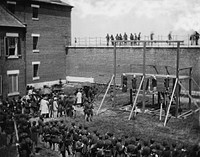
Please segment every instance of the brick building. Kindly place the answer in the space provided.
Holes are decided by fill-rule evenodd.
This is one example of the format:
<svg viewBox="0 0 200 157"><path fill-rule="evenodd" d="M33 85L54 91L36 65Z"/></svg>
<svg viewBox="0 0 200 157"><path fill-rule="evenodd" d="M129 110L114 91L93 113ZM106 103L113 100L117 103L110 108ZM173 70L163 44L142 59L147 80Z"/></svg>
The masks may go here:
<svg viewBox="0 0 200 157"><path fill-rule="evenodd" d="M25 37L26 29L25 25L21 22L15 17L14 17L12 13L2 6L0 4L0 59L0 97L17 96L20 94L24 94L26 88L25 67L25 48L24 50L25 44Z"/></svg>
<svg viewBox="0 0 200 157"><path fill-rule="evenodd" d="M18 18L25 24L27 29L26 38L26 74L27 84L39 84L43 82L48 82L57 80L61 79L65 79L66 75L66 55L65 46L70 44L71 38L71 14L72 6L65 3L60 0L4 0L3 5L7 8Z"/></svg>

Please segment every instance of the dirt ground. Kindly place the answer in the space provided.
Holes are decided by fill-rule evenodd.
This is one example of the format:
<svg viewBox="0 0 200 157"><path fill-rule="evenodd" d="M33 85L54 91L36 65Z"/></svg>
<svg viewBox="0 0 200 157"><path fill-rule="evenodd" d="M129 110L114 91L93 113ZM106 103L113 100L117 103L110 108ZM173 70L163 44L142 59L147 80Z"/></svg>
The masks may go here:
<svg viewBox="0 0 200 157"><path fill-rule="evenodd" d="M190 116L186 119L181 119L171 118L168 123L166 127L163 126L164 120L159 121L159 116L157 115L145 113L146 114L138 113L134 120L128 120L130 112L128 111L120 110L120 108L124 106L129 100L129 96L126 94L117 94L117 103L116 107L112 107L112 103L109 97L106 98L98 115L96 113L103 97L100 97L95 101L94 106L95 107L94 112L95 114L92 122L86 122L84 119L82 108L75 107L77 111L76 114L76 118L74 119L68 118L64 118L65 122L71 124L71 122L76 122L76 124L83 124L88 126L90 131L97 130L101 133L112 132L116 136L122 136L127 135L130 137L132 136L146 140L153 138L158 142L167 141L170 143L175 142L190 146L200 141L200 128L198 125L198 113ZM40 154L41 157L50 156L59 156L59 153L51 151L42 147ZM187 101L186 97L181 99L181 100L184 105Z"/></svg>

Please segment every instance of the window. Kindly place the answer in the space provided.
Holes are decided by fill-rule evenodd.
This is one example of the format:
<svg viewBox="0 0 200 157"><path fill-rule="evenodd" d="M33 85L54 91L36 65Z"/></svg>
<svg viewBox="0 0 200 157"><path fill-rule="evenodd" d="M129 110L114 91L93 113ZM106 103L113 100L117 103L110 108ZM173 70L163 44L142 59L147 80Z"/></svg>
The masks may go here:
<svg viewBox="0 0 200 157"><path fill-rule="evenodd" d="M32 62L33 68L33 80L37 80L40 79L39 74L39 68L40 62Z"/></svg>
<svg viewBox="0 0 200 157"><path fill-rule="evenodd" d="M39 34L32 34L33 40L33 52L39 52L38 45L38 40L40 36Z"/></svg>
<svg viewBox="0 0 200 157"><path fill-rule="evenodd" d="M2 76L0 74L0 95L2 95Z"/></svg>
<svg viewBox="0 0 200 157"><path fill-rule="evenodd" d="M6 33L6 56L8 56L8 58L18 58L19 54L20 56L21 54L19 47L20 43L19 45L19 37L18 33Z"/></svg>
<svg viewBox="0 0 200 157"><path fill-rule="evenodd" d="M32 9L32 19L35 20L39 20L38 15L38 11L40 6L38 5L31 4L33 5L31 5Z"/></svg>
<svg viewBox="0 0 200 157"><path fill-rule="evenodd" d="M8 10L14 14L15 12L15 10L16 2L12 1L7 1L7 6Z"/></svg>
<svg viewBox="0 0 200 157"><path fill-rule="evenodd" d="M9 91L8 96L18 95L19 94L18 87L18 80L19 70L11 70L7 71L7 72L9 84Z"/></svg>

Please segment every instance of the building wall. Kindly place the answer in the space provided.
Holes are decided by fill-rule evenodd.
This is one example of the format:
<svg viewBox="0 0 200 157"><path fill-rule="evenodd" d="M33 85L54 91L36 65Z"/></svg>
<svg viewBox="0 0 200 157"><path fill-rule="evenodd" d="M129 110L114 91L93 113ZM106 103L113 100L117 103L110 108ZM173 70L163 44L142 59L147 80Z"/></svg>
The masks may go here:
<svg viewBox="0 0 200 157"><path fill-rule="evenodd" d="M66 63L65 46L71 39L71 9L70 7L55 5L44 3L26 3L24 8L23 3L17 2L15 14L20 20L27 24L26 45L27 60L26 64L27 68L27 84L57 80L61 78L64 79L66 75L65 71ZM36 80L33 80L33 73L32 62L37 62L40 61L39 71L39 75L40 79ZM39 20L32 20L32 11L31 4L36 4L40 6L39 11ZM38 45L39 53L33 53L33 39L32 34L41 34L38 41Z"/></svg>
<svg viewBox="0 0 200 157"><path fill-rule="evenodd" d="M66 56L66 72L67 76L76 76L91 77L95 78L95 81L101 83L107 83L111 77L113 73L113 53L114 51L112 47L69 47ZM121 74L128 72L142 72L143 56L143 47L121 47L117 49L117 83L120 84L121 82ZM157 69L160 74L167 74L165 66L168 66L168 70L171 74L175 74L176 64L176 55L177 49L172 47L147 47L146 52L146 64L149 65L156 65ZM192 66L193 68L193 77L200 86L200 48L180 48L180 68ZM157 73L151 66L147 66L147 73ZM183 75L187 75L189 71L182 71L181 74ZM197 86L193 86L193 89L197 90Z"/></svg>
<svg viewBox="0 0 200 157"><path fill-rule="evenodd" d="M0 30L0 49L1 53L0 58L0 75L2 75L2 86L3 98L8 97L9 81L7 73L8 70L19 70L18 81L19 94L22 95L24 95L26 90L26 86L25 69L25 48L24 50L25 42L25 31L21 29L15 28L5 28L1 27ZM8 59L8 58L5 53L5 42L4 38L6 35L6 33L19 33L20 43L21 56L18 58L12 59ZM14 95L17 96L19 95Z"/></svg>

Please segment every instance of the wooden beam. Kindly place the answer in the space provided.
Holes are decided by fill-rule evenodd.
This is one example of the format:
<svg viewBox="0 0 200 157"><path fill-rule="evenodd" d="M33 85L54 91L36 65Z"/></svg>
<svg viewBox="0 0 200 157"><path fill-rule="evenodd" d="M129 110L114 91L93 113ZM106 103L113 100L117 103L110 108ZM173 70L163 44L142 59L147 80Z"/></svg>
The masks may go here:
<svg viewBox="0 0 200 157"><path fill-rule="evenodd" d="M179 82L179 65L180 55L179 57L180 51L180 42L178 42L177 45L177 49L176 64L176 78ZM180 93L179 92L179 86L177 86L176 93L176 109L175 116L177 117L178 116L179 102Z"/></svg>
<svg viewBox="0 0 200 157"><path fill-rule="evenodd" d="M194 79L193 77L192 80L199 89L200 91L200 86L198 84Z"/></svg>
<svg viewBox="0 0 200 157"><path fill-rule="evenodd" d="M178 81L178 79L176 79L175 83L172 94L170 100L169 106L168 106L166 115L164 123L164 126L166 126L168 115L169 117L169 113L173 99L173 97L175 93L176 88Z"/></svg>
<svg viewBox="0 0 200 157"><path fill-rule="evenodd" d="M97 111L97 115L98 115L104 101L110 87L114 77L114 74L111 78L110 82L107 88L102 100L100 105Z"/></svg>
<svg viewBox="0 0 200 157"><path fill-rule="evenodd" d="M188 110L190 111L187 111L178 116L178 118L184 117L186 115L191 112L192 112L192 110Z"/></svg>
<svg viewBox="0 0 200 157"><path fill-rule="evenodd" d="M149 77L164 78L176 78L176 75L172 75L158 74L147 74L144 76ZM128 76L130 75L133 76L133 75L138 76L143 76L143 73L123 73ZM189 76L185 75L180 75L179 78L179 79L183 80L181 79L189 79Z"/></svg>
<svg viewBox="0 0 200 157"><path fill-rule="evenodd" d="M189 71L189 77L190 75L189 82L189 94L192 95L192 68L190 68ZM189 106L188 106L190 110L191 108L191 98L189 96Z"/></svg>
<svg viewBox="0 0 200 157"><path fill-rule="evenodd" d="M113 82L114 86L113 93L113 97L114 99L113 104L114 108L116 104L116 41L114 44L114 56L113 60L114 58L113 66L114 70L113 68Z"/></svg>
<svg viewBox="0 0 200 157"><path fill-rule="evenodd" d="M142 84L144 81L144 77L142 77L138 90L135 98L134 101L130 114L128 120L130 120L132 116L134 108L135 108L137 100L138 97L142 86Z"/></svg>
<svg viewBox="0 0 200 157"><path fill-rule="evenodd" d="M146 42L144 42L143 45L143 77L145 81L146 78ZM143 99L142 103L143 101L142 105L143 103L142 108L142 112L144 115L145 107L145 89L146 87L144 83L143 86Z"/></svg>
<svg viewBox="0 0 200 157"><path fill-rule="evenodd" d="M196 102L194 98L192 98L192 96L190 94L186 92L186 94L187 94L194 103L197 108L199 108L199 106ZM186 88L179 82L181 81L178 82L181 87L182 88L186 91Z"/></svg>

